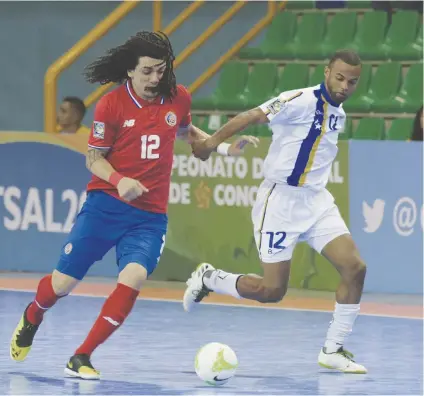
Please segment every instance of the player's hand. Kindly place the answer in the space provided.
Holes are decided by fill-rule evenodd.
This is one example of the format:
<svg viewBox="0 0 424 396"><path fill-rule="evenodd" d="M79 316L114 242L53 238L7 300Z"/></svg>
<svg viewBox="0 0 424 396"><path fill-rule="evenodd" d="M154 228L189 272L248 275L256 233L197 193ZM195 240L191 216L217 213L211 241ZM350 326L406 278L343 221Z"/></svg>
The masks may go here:
<svg viewBox="0 0 424 396"><path fill-rule="evenodd" d="M202 161L206 161L209 157L211 153L215 150L216 147L212 146L211 143L211 139L209 138L207 139L198 139L192 142L191 144L193 155L197 158L201 159Z"/></svg>
<svg viewBox="0 0 424 396"><path fill-rule="evenodd" d="M232 143L228 150L228 154L231 156L239 156L243 154L244 152L245 145L252 144L256 149L259 143L259 139L253 136L240 136Z"/></svg>
<svg viewBox="0 0 424 396"><path fill-rule="evenodd" d="M122 199L129 202L139 197L144 193L149 191L145 186L135 179L124 177L118 182L117 188L119 195Z"/></svg>

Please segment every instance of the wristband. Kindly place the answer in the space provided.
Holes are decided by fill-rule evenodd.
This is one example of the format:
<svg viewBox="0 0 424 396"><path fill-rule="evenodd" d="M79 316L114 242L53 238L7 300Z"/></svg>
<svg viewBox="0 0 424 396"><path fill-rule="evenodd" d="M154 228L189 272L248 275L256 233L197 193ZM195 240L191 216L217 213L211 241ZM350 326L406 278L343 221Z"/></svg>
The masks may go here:
<svg viewBox="0 0 424 396"><path fill-rule="evenodd" d="M115 171L115 172L112 173L109 178L109 182L114 186L117 187L117 186L120 181L124 176L119 173Z"/></svg>
<svg viewBox="0 0 424 396"><path fill-rule="evenodd" d="M229 156L228 152L231 145L227 143L220 143L217 147L216 149L218 154L225 156Z"/></svg>

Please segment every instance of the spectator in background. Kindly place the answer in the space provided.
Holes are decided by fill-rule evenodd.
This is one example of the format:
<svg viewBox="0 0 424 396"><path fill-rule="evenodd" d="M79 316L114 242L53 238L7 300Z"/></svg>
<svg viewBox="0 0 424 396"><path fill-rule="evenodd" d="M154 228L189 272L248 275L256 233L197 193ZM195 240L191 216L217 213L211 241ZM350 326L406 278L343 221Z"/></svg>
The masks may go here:
<svg viewBox="0 0 424 396"><path fill-rule="evenodd" d="M413 141L423 141L423 135L424 121L423 106L421 106L421 108L417 111L414 122L413 127L411 138L410 140Z"/></svg>
<svg viewBox="0 0 424 396"><path fill-rule="evenodd" d="M84 102L78 97L69 96L64 98L59 108L57 117L57 121L60 127L60 133L65 134L73 134L90 135L90 129L83 125L82 121L86 112L86 108Z"/></svg>

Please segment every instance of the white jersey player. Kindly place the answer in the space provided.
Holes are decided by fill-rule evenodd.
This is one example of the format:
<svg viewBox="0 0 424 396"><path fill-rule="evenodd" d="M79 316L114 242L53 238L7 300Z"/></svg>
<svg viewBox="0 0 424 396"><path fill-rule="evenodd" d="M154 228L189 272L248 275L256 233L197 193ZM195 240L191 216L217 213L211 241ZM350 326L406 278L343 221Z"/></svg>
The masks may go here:
<svg viewBox="0 0 424 396"><path fill-rule="evenodd" d="M323 367L340 370L346 373L367 373L365 367L353 361L352 355L344 349L345 339L351 331L360 308L360 301L367 267L361 258L344 221L341 216L332 196L326 187L332 165L337 153L338 134L343 131L346 119L342 104L355 90L361 74L361 60L354 51L342 50L335 53L325 70L324 82L316 86L285 92L254 109L237 115L208 139L195 142L193 146L195 155L204 160L222 142L252 124L269 123L272 130L272 141L264 165L264 180L260 186L252 212L255 238L263 269L263 277L228 273L205 263L199 265L187 282L187 287L184 297L184 310L189 311L212 291L266 303L281 301L287 290L292 254L297 241L305 241L330 261L339 272L341 281L336 293L336 305L325 343L319 354L318 363Z"/></svg>

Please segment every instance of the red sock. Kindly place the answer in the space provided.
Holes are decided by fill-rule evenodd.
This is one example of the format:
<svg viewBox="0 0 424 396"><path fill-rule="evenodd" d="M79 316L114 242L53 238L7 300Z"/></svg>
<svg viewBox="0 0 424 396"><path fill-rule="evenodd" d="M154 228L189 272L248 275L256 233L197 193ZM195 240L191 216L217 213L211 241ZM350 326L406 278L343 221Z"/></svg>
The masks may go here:
<svg viewBox="0 0 424 396"><path fill-rule="evenodd" d="M118 329L122 324L131 311L139 294L139 291L122 284L118 283L116 288L105 302L97 319L84 342L75 352L75 354L86 354L90 356L96 348L110 337L114 331Z"/></svg>
<svg viewBox="0 0 424 396"><path fill-rule="evenodd" d="M35 299L29 307L27 311L27 318L29 322L35 325L38 325L42 322L44 313L50 308L54 305L59 298L55 293L52 286L52 275L47 275L40 280L37 291Z"/></svg>

